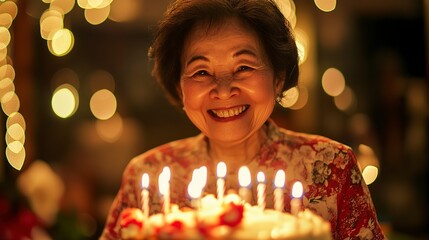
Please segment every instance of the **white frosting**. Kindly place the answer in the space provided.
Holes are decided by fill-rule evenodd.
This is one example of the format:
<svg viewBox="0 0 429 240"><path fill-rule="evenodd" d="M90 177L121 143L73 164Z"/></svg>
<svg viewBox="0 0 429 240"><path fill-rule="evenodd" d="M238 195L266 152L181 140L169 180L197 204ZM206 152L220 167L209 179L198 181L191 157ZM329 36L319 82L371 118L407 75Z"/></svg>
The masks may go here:
<svg viewBox="0 0 429 240"><path fill-rule="evenodd" d="M205 226L209 230L210 238L225 239L286 239L290 240L331 239L330 224L322 218L311 211L307 209L301 212L296 217L290 214L268 209L263 210L257 206L252 206L248 204L244 204L243 218L237 226L231 227L220 224L220 216L224 210L222 204L231 202L238 203L240 199L235 196L225 196L224 202L220 203L213 195L209 195L201 199L198 211L182 211L175 206L172 207L171 213L166 216L159 214L152 215L146 222L144 231L147 237L156 236L156 229L162 228L167 223L171 224L176 221L181 222L185 230L178 231L174 232L174 237L191 239L204 238L199 231L197 227ZM129 234L131 229L121 229Z"/></svg>

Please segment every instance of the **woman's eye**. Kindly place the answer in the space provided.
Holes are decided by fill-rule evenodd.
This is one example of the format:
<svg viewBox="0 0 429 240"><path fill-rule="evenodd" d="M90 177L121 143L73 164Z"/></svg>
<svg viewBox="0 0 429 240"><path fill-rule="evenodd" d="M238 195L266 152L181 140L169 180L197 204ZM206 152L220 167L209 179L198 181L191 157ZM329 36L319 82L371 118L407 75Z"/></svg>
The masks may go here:
<svg viewBox="0 0 429 240"><path fill-rule="evenodd" d="M199 70L201 71L197 71L193 76L197 77L202 76L207 76L210 74L205 70Z"/></svg>
<svg viewBox="0 0 429 240"><path fill-rule="evenodd" d="M237 72L251 70L252 68L248 66L240 66L237 70Z"/></svg>

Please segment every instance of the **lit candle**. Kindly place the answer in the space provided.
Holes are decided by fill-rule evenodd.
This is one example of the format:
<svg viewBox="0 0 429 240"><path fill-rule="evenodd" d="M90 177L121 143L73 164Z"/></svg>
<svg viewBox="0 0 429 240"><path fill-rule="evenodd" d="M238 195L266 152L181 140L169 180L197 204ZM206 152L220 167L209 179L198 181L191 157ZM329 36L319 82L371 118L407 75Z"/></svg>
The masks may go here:
<svg viewBox="0 0 429 240"><path fill-rule="evenodd" d="M275 210L279 211L283 211L284 207L284 202L283 189L285 182L285 177L286 179L285 172L282 170L278 170L275 177L275 181L274 200L274 204Z"/></svg>
<svg viewBox="0 0 429 240"><path fill-rule="evenodd" d="M158 183L160 192L163 197L164 202L163 205L164 214L168 214L169 213L170 203L170 179L171 173L169 168L168 167L164 167L159 177Z"/></svg>
<svg viewBox="0 0 429 240"><path fill-rule="evenodd" d="M251 182L251 176L249 168L245 166L241 166L238 173L240 187L239 190L239 195L244 202L250 203L251 198L250 193L250 189L249 189Z"/></svg>
<svg viewBox="0 0 429 240"><path fill-rule="evenodd" d="M144 216L147 218L149 214L149 193L148 189L149 185L149 175L146 173L145 172L142 176L142 190L141 194L142 200L142 205Z"/></svg>
<svg viewBox="0 0 429 240"><path fill-rule="evenodd" d="M190 183L188 186L188 193L191 199L191 205L196 208L198 209L200 204L199 203L202 193L207 181L207 168L205 167L200 167L199 169L195 169L193 172L192 178Z"/></svg>
<svg viewBox="0 0 429 240"><path fill-rule="evenodd" d="M292 192L291 209L291 214L296 215L301 211L301 207L302 203L301 204L302 198L301 200L303 193L303 186L301 182L297 181L298 182L295 182L292 188Z"/></svg>
<svg viewBox="0 0 429 240"><path fill-rule="evenodd" d="M226 165L224 162L219 162L217 165L217 197L220 202L224 201L223 200L224 193L225 189L225 178L227 170Z"/></svg>
<svg viewBox="0 0 429 240"><path fill-rule="evenodd" d="M265 207L265 192L266 188L265 183L265 176L263 172L258 172L257 177L258 184L257 187L257 203L259 207L263 210Z"/></svg>

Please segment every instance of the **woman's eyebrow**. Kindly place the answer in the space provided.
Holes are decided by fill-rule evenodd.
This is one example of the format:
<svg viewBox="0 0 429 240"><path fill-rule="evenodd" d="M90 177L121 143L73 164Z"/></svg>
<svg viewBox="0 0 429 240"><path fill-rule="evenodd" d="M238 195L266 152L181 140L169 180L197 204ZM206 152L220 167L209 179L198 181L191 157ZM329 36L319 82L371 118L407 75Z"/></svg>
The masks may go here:
<svg viewBox="0 0 429 240"><path fill-rule="evenodd" d="M197 56L193 56L188 62L187 60L186 66L188 66L193 62L198 60L207 61L207 62L209 61L208 58L205 57L201 55L195 55Z"/></svg>
<svg viewBox="0 0 429 240"><path fill-rule="evenodd" d="M233 57L237 57L241 55L250 55L254 57L257 57L257 55L254 51L247 49L243 49L239 51L235 53L234 53Z"/></svg>

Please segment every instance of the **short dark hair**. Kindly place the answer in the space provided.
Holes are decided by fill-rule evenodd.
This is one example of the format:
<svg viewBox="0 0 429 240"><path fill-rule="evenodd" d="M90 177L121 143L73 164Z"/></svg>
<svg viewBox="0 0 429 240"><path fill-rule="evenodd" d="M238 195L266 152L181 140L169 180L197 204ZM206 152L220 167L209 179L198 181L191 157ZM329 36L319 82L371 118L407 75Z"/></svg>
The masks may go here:
<svg viewBox="0 0 429 240"><path fill-rule="evenodd" d="M218 24L228 18L235 17L252 28L256 32L272 66L275 74L286 73L283 86L283 91L288 89L297 85L299 72L298 64L299 58L296 43L289 23L282 14L273 0L175 0L170 5L161 21L152 46L149 51L149 57L154 59L153 75L161 86L167 93L169 99L173 104L182 105L181 93L179 93L181 70L181 58L183 51L185 39L195 24L202 22L206 22L212 25Z"/></svg>

